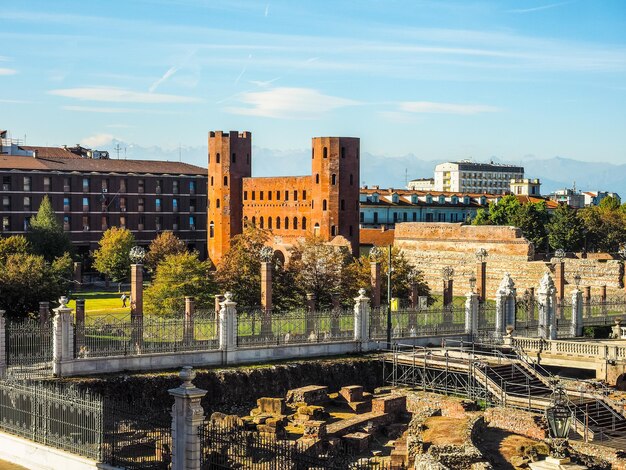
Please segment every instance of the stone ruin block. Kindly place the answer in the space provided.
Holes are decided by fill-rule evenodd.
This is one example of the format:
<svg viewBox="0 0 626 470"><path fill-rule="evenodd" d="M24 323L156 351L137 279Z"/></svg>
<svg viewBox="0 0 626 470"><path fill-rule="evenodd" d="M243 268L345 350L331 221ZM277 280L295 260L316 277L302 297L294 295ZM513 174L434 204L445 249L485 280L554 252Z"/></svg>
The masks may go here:
<svg viewBox="0 0 626 470"><path fill-rule="evenodd" d="M372 402L372 411L374 412L385 413L390 414L395 416L406 413L406 396L396 396L393 395L389 396L385 396L373 399Z"/></svg>
<svg viewBox="0 0 626 470"><path fill-rule="evenodd" d="M267 417L262 424L257 425L257 430L261 433L268 434L277 437L283 437L285 433L285 428L284 419L279 417Z"/></svg>
<svg viewBox="0 0 626 470"><path fill-rule="evenodd" d="M356 432L344 435L342 438L347 448L354 452L354 453L359 454L368 450L370 442L371 437L369 434L362 432Z"/></svg>
<svg viewBox="0 0 626 470"><path fill-rule="evenodd" d="M347 386L340 388L339 395L343 397L347 402L358 402L363 401L363 386L353 385L351 386Z"/></svg>
<svg viewBox="0 0 626 470"><path fill-rule="evenodd" d="M303 438L307 438L322 439L326 437L327 433L327 424L323 421L318 421L310 420L305 423L304 426Z"/></svg>
<svg viewBox="0 0 626 470"><path fill-rule="evenodd" d="M326 419L328 416L323 407L314 405L302 405L298 407L298 408L296 413L294 417L295 420L301 422L311 420L318 421Z"/></svg>
<svg viewBox="0 0 626 470"><path fill-rule="evenodd" d="M210 417L210 421L214 424L218 425L226 429L242 429L245 425L244 421L237 415L227 415L223 413L217 412L213 412Z"/></svg>
<svg viewBox="0 0 626 470"><path fill-rule="evenodd" d="M285 415L286 411L285 400L282 398L274 398L265 397L257 399L257 408L252 409L250 414L254 416L263 414L272 415Z"/></svg>
<svg viewBox="0 0 626 470"><path fill-rule="evenodd" d="M286 401L289 403L304 403L308 405L323 405L329 401L328 392L328 387L326 386L309 385L309 386L302 387L290 390L287 392Z"/></svg>

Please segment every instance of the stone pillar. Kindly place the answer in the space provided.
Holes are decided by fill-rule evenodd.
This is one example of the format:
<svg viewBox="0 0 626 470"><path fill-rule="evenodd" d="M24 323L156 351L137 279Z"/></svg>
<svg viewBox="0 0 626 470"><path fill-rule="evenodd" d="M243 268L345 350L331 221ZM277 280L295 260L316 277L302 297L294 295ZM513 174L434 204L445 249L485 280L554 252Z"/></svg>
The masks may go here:
<svg viewBox="0 0 626 470"><path fill-rule="evenodd" d="M607 297L607 286L602 284L601 289L601 299L602 311L602 315L605 316L607 315L607 310L608 310L606 305Z"/></svg>
<svg viewBox="0 0 626 470"><path fill-rule="evenodd" d="M586 305L586 310L585 314L587 317L591 317L592 313L591 306L591 286L585 286L584 291L585 292L584 297L584 301Z"/></svg>
<svg viewBox="0 0 626 470"><path fill-rule="evenodd" d="M81 351L85 344L85 299L76 299L75 324L76 346L76 351Z"/></svg>
<svg viewBox="0 0 626 470"><path fill-rule="evenodd" d="M0 378L4 378L6 375L7 367L6 344L6 327L5 310L0 310Z"/></svg>
<svg viewBox="0 0 626 470"><path fill-rule="evenodd" d="M46 302L39 302L39 318L40 324L43 324L47 322L49 318L50 307L49 306L49 302L45 301Z"/></svg>
<svg viewBox="0 0 626 470"><path fill-rule="evenodd" d="M72 323L72 309L66 306L68 300L65 296L58 300L61 305L54 310L55 314L53 320L53 374L58 377L63 376L63 364L74 359L74 337L73 339L74 329Z"/></svg>
<svg viewBox="0 0 626 470"><path fill-rule="evenodd" d="M224 295L225 300L219 305L221 306L219 320L219 346L221 350L226 351L236 350L237 346L237 321L236 302L232 301L233 294L227 291Z"/></svg>
<svg viewBox="0 0 626 470"><path fill-rule="evenodd" d="M578 337L582 336L583 322L583 315L582 292L577 287L572 293L572 317L570 334L573 336Z"/></svg>
<svg viewBox="0 0 626 470"><path fill-rule="evenodd" d="M532 322L536 319L534 318L535 306L535 287L531 287L526 291L526 295L527 303L526 301L527 315L527 322Z"/></svg>
<svg viewBox="0 0 626 470"><path fill-rule="evenodd" d="M130 304L131 312L132 334L131 339L133 347L136 353L140 352L143 346L143 264L131 264L131 300Z"/></svg>
<svg viewBox="0 0 626 470"><path fill-rule="evenodd" d="M410 287L410 303L411 309L417 309L418 307L419 299L418 284L415 282L411 282Z"/></svg>
<svg viewBox="0 0 626 470"><path fill-rule="evenodd" d="M306 321L305 319L306 327L305 325L306 330L306 334L308 338L311 333L315 331L314 317L316 306L316 295L313 293L307 293L306 296L307 301L306 302Z"/></svg>
<svg viewBox="0 0 626 470"><path fill-rule="evenodd" d="M540 285L537 296L538 300L539 317L538 336L545 339L557 339L557 330L555 306L556 306L556 290L553 279L547 271L540 281Z"/></svg>
<svg viewBox="0 0 626 470"><path fill-rule="evenodd" d="M555 264L555 278L556 276L555 282L556 292L559 303L564 299L565 287L565 265L564 261L560 261Z"/></svg>
<svg viewBox="0 0 626 470"><path fill-rule="evenodd" d="M82 263L80 262L74 262L73 267L73 273L74 289L77 290L77 291L81 289L82 285Z"/></svg>
<svg viewBox="0 0 626 470"><path fill-rule="evenodd" d="M453 303L454 299L454 295L453 286L454 282L453 279L451 279L447 281L447 301L446 305L450 305Z"/></svg>
<svg viewBox="0 0 626 470"><path fill-rule="evenodd" d="M330 332L332 337L337 337L340 333L341 330L339 317L341 309L340 302L341 298L338 292L332 292L331 295L332 308L331 312L330 325Z"/></svg>
<svg viewBox="0 0 626 470"><path fill-rule="evenodd" d="M272 301L272 262L267 262L263 261L261 264L261 304L263 312L263 318L261 328L261 334L266 337L272 335L271 319Z"/></svg>
<svg viewBox="0 0 626 470"><path fill-rule="evenodd" d="M374 262L370 262L371 276L370 280L371 282L371 289L372 295L371 304L373 308L379 308L381 304L381 266L380 262Z"/></svg>
<svg viewBox="0 0 626 470"><path fill-rule="evenodd" d="M480 302L484 302L486 298L486 261L479 261L476 269L477 277L477 294L478 292Z"/></svg>
<svg viewBox="0 0 626 470"><path fill-rule="evenodd" d="M354 339L358 344L358 348L362 349L364 344L366 350L370 339L369 332L370 310L370 300L366 295L366 290L362 288L358 290L359 295L354 299L355 303L354 308Z"/></svg>
<svg viewBox="0 0 626 470"><path fill-rule="evenodd" d="M202 447L202 442L200 441L199 428L204 423L204 411L201 405L201 399L206 395L207 391L195 387L192 382L195 377L195 373L190 366L184 366L179 376L183 382L178 388L168 390L169 394L174 397L174 404L172 408L172 455L171 470L200 470L200 466Z"/></svg>
<svg viewBox="0 0 626 470"><path fill-rule="evenodd" d="M224 296L220 294L216 294L215 297L215 320L219 320L219 316L221 308L221 303L225 300Z"/></svg>
<svg viewBox="0 0 626 470"><path fill-rule="evenodd" d="M505 273L496 293L496 329L495 327L496 338L504 334L508 326L512 326L514 329L516 320L515 303L516 291L515 284L509 273Z"/></svg>
<svg viewBox="0 0 626 470"><path fill-rule="evenodd" d="M465 311L465 333L469 335L476 335L478 328L478 319L479 299L479 295L473 292L469 292L466 294Z"/></svg>
<svg viewBox="0 0 626 470"><path fill-rule="evenodd" d="M183 339L185 344L189 344L193 343L195 334L194 333L194 324L195 302L193 297L187 296L185 298L184 325L183 323Z"/></svg>

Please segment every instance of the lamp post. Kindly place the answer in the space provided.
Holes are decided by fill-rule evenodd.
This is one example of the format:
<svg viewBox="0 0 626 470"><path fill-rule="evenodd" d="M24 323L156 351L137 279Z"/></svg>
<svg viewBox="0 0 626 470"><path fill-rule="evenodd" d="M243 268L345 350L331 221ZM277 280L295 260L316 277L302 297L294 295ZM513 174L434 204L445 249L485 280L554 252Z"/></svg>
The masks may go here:
<svg viewBox="0 0 626 470"><path fill-rule="evenodd" d="M392 290L391 286L392 274L393 269L392 266L392 245L388 245L388 254L387 281L387 347L390 351L391 347L392 322L391 313L391 298Z"/></svg>
<svg viewBox="0 0 626 470"><path fill-rule="evenodd" d="M568 401L567 395L559 383L555 381L553 384L553 391L551 397L551 406L546 409L546 418L549 426L550 444L550 458L560 461L557 463L566 463L570 460L566 457L567 441L572 420L572 415L571 411L567 405Z"/></svg>
<svg viewBox="0 0 626 470"><path fill-rule="evenodd" d="M473 272L469 278L469 282L470 288L471 293L475 293L476 281L477 281L476 277Z"/></svg>
<svg viewBox="0 0 626 470"><path fill-rule="evenodd" d="M445 266L441 271L443 282L443 301L444 307L452 303L453 291L453 281L454 269L450 266Z"/></svg>
<svg viewBox="0 0 626 470"><path fill-rule="evenodd" d="M581 281L581 277L579 273L576 273L574 277L574 282L577 290L579 289Z"/></svg>
<svg viewBox="0 0 626 470"><path fill-rule="evenodd" d="M477 282L478 288L477 292L479 295L479 301L484 302L486 294L486 260L488 253L485 248L480 248L476 250L475 255L478 264L477 269Z"/></svg>

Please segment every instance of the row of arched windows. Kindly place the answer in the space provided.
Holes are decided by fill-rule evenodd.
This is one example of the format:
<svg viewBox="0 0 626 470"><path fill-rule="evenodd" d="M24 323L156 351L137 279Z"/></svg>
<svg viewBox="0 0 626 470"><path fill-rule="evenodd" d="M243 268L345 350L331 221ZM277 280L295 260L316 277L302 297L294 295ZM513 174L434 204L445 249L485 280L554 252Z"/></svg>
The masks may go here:
<svg viewBox="0 0 626 470"><path fill-rule="evenodd" d="M331 185L336 185L337 183L337 175L332 173L331 178ZM349 174L349 185L353 185L354 183L354 179L353 174ZM320 183L320 175L316 173L315 178L315 183L318 184Z"/></svg>
<svg viewBox="0 0 626 470"><path fill-rule="evenodd" d="M300 219L298 217L294 217L291 219L288 217L281 218L281 217L272 218L271 216L267 218L267 226L265 225L266 219L262 216L257 220L256 216L251 217L251 223L256 226L258 221L258 227L262 229L266 228L272 230L270 229L275 229L280 230L281 228L286 230L290 230L290 219L291 221L293 230L299 230L299 225L302 230L307 230L307 220L305 216ZM244 217L244 222L248 221L247 217Z"/></svg>
<svg viewBox="0 0 626 470"><path fill-rule="evenodd" d="M232 163L236 163L237 156L236 153L232 153L231 160ZM220 163L221 162L221 158L220 153L216 153L216 163ZM250 153L246 154L246 164L250 163ZM208 157L208 161L210 164L210 153Z"/></svg>

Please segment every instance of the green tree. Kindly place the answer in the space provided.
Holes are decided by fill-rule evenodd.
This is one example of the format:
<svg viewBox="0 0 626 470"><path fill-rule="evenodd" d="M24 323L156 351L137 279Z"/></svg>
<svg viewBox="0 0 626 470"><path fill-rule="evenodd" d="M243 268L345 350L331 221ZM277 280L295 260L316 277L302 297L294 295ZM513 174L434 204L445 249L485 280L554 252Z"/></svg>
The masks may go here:
<svg viewBox="0 0 626 470"><path fill-rule="evenodd" d="M166 256L174 254L180 254L187 251L187 247L185 242L174 235L174 233L170 231L163 231L150 244L146 258L146 266L151 271L155 271L158 265Z"/></svg>
<svg viewBox="0 0 626 470"><path fill-rule="evenodd" d="M0 238L0 263L3 263L9 255L14 254L25 254L32 253L32 246L24 236L20 235L14 235L4 238Z"/></svg>
<svg viewBox="0 0 626 470"><path fill-rule="evenodd" d="M35 216L31 218L28 233L28 239L32 245L33 249L35 253L43 256L47 261L51 261L55 258L62 256L67 252L72 252L72 247L69 238L65 232L54 211L47 195L45 195L39 207L38 212Z"/></svg>
<svg viewBox="0 0 626 470"><path fill-rule="evenodd" d="M569 251L577 251L581 249L583 245L583 223L576 213L576 211L566 204L560 204L552 215L550 222L547 225L549 245L553 250L562 249Z"/></svg>
<svg viewBox="0 0 626 470"><path fill-rule="evenodd" d="M490 225L491 223L488 210L481 208L482 209L478 209L476 215L472 221L472 225Z"/></svg>
<svg viewBox="0 0 626 470"><path fill-rule="evenodd" d="M536 250L543 252L547 249L548 235L546 227L550 219L547 209L545 201L535 203L530 202L523 205L519 205L509 221L508 225L512 225L520 228L525 238L532 242Z"/></svg>
<svg viewBox="0 0 626 470"><path fill-rule="evenodd" d="M606 209L612 211L616 210L620 208L620 203L619 199L613 196L607 196L601 200L598 206L601 208Z"/></svg>
<svg viewBox="0 0 626 470"><path fill-rule="evenodd" d="M203 262L198 259L198 252L186 252L169 254L158 264L152 284L145 291L145 313L156 314L179 313L184 311L185 296L194 296L196 308L205 309L213 307L213 297L217 291L211 272L211 263L207 261Z"/></svg>
<svg viewBox="0 0 626 470"><path fill-rule="evenodd" d="M103 235L99 243L99 248L93 253L94 263L94 268L99 272L108 276L115 282L121 282L129 277L130 267L131 261L129 255L131 249L135 244L135 239L132 233L128 229L115 227L110 227Z"/></svg>
<svg viewBox="0 0 626 470"><path fill-rule="evenodd" d="M512 222L516 216L521 206L517 198L513 195L506 195L497 202L489 202L489 218L492 224L497 225L514 225Z"/></svg>
<svg viewBox="0 0 626 470"><path fill-rule="evenodd" d="M615 209L612 205L608 204L604 206L588 207L580 210L579 214L584 226L587 237L587 248L593 251L601 251L613 253L619 250L626 242L626 214L619 207Z"/></svg>

